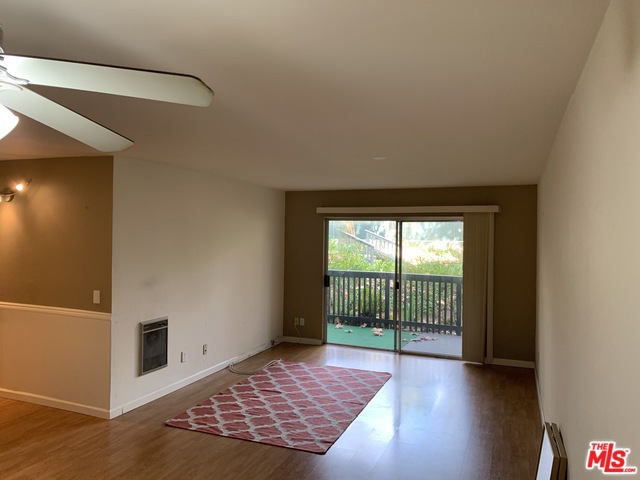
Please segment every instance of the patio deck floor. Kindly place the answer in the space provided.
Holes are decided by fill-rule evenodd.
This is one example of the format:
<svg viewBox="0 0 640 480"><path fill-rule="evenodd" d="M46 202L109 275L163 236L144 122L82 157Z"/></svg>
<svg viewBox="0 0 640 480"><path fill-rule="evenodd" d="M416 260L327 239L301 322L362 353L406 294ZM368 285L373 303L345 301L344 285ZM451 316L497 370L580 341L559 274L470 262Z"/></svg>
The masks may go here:
<svg viewBox="0 0 640 480"><path fill-rule="evenodd" d="M402 346L402 351L419 354L457 358L461 358L462 348L462 336L428 333L420 333L412 336L412 332L402 331ZM334 323L327 323L327 343L340 345L344 345L387 350L393 350L394 333L393 329L383 329L384 336L377 336L373 335L371 328L362 328L354 326L346 326L340 329L335 329ZM435 340L417 340L423 338L431 338Z"/></svg>
<svg viewBox="0 0 640 480"><path fill-rule="evenodd" d="M403 342L402 350L406 352L418 353L439 356L456 357L460 358L462 354L462 336L442 334L424 333L417 336L406 337L408 332L403 332L402 339L409 338L409 342ZM436 340L418 341L412 342L411 339L419 339L423 337L432 338Z"/></svg>

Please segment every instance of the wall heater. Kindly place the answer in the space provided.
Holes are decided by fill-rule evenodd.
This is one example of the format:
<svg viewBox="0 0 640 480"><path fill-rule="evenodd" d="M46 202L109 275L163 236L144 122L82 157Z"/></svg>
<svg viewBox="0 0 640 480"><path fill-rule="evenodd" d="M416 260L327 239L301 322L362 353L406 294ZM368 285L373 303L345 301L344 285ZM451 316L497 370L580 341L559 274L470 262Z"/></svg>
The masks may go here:
<svg viewBox="0 0 640 480"><path fill-rule="evenodd" d="M151 320L140 323L140 335L141 339L140 358L140 376L167 366L168 352L168 317L164 318Z"/></svg>

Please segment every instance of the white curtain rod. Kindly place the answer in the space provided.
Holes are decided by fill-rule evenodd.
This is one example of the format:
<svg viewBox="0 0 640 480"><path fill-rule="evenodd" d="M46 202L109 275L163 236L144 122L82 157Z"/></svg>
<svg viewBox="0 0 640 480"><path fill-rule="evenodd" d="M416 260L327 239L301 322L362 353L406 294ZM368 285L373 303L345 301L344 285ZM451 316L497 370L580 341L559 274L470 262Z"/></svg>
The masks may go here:
<svg viewBox="0 0 640 480"><path fill-rule="evenodd" d="M464 206L415 206L377 207L316 207L316 213L321 214L427 214L450 213L500 213L500 207L496 205L466 205Z"/></svg>

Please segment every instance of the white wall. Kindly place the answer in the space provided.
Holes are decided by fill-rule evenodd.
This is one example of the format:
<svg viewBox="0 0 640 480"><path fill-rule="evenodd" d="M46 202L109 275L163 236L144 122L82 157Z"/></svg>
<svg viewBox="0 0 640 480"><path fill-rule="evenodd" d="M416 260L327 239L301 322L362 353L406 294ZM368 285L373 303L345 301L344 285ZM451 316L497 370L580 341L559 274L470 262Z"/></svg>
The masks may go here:
<svg viewBox="0 0 640 480"><path fill-rule="evenodd" d="M0 396L59 408L105 418L109 418L110 332L110 314L53 307L0 302Z"/></svg>
<svg viewBox="0 0 640 480"><path fill-rule="evenodd" d="M610 6L583 73L567 111L539 186L538 330L537 334L538 372L545 418L560 425L568 449L571 479L603 478L599 471L585 471L585 461L590 440L614 440L619 446L631 448L628 465L640 467L640 419L637 408L640 392L638 369L640 365L640 258L638 247L640 236L640 32L640 2L614 1Z"/></svg>
<svg viewBox="0 0 640 480"><path fill-rule="evenodd" d="M111 385L111 412L116 415L165 394L224 366L228 361L265 348L271 340L282 334L284 215L284 193L182 169L124 158L116 158L114 168L112 346ZM139 322L165 316L169 318L169 367L142 376L138 376ZM182 350L187 354L187 363L179 363ZM202 346L208 344L208 355L202 355Z"/></svg>

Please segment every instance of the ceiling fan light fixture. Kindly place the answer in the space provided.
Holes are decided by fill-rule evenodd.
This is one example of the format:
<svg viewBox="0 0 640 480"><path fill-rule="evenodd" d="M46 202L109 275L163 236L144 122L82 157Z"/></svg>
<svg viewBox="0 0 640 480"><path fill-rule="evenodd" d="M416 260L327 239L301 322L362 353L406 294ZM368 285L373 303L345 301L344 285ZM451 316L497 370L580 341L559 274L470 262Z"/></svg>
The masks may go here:
<svg viewBox="0 0 640 480"><path fill-rule="evenodd" d="M7 108L23 116L28 117L103 152L115 152L124 150L134 145L131 140L29 89L28 85L36 85L85 91L202 107L210 106L214 92L200 79L192 75L148 70L28 56L7 54L2 50L3 30L0 24L0 99L4 108L0 109L0 139L13 129L18 120Z"/></svg>
<svg viewBox="0 0 640 480"><path fill-rule="evenodd" d="M8 109L0 104L0 139L1 139L11 132L15 127L18 124L19 118Z"/></svg>

